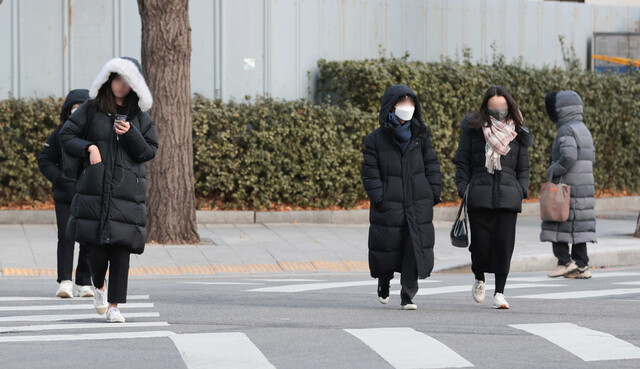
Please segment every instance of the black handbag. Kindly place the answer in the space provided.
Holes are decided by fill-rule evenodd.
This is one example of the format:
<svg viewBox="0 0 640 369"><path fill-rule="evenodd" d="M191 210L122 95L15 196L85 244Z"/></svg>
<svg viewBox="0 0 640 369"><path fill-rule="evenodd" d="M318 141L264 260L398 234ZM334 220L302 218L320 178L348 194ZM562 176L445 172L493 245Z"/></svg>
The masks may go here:
<svg viewBox="0 0 640 369"><path fill-rule="evenodd" d="M452 227L450 234L451 241L452 245L456 247L465 248L469 246L469 242L467 214L467 207L468 189L468 185L464 195L455 220Z"/></svg>

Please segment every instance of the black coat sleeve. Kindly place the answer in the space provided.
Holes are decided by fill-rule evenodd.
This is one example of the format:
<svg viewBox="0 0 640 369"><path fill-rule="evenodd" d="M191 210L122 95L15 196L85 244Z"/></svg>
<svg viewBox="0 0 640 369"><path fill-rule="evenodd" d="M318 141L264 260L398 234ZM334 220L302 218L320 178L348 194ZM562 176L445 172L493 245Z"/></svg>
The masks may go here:
<svg viewBox="0 0 640 369"><path fill-rule="evenodd" d="M529 188L530 166L528 148L526 145L520 145L519 147L516 168L516 179L521 187L523 192L523 199L528 197Z"/></svg>
<svg viewBox="0 0 640 369"><path fill-rule="evenodd" d="M86 125L89 124L88 119L88 115L89 103L85 103L72 114L60 130L59 135L60 144L65 152L78 157L88 157L87 149L93 143L86 140L83 137Z"/></svg>
<svg viewBox="0 0 640 369"><path fill-rule="evenodd" d="M375 141L375 134L373 133L367 135L364 141L362 171L362 179L364 187L371 201L375 204L381 203L383 199L383 184L379 167L378 158L378 154Z"/></svg>
<svg viewBox="0 0 640 369"><path fill-rule="evenodd" d="M151 160L155 157L158 147L158 141L154 125L149 115L145 112L140 114L140 130L135 125L131 125L129 131L121 136L123 142L128 152L134 161L141 163Z"/></svg>
<svg viewBox="0 0 640 369"><path fill-rule="evenodd" d="M456 173L456 183L459 196L462 198L471 179L471 170L472 166L471 157L471 135L466 126L463 122L462 126L462 130L458 147L455 157Z"/></svg>
<svg viewBox="0 0 640 369"><path fill-rule="evenodd" d="M425 174L433 192L434 204L435 206L441 202L442 176L441 167L437 155L434 150L430 137L426 137L422 146L422 151Z"/></svg>
<svg viewBox="0 0 640 369"><path fill-rule="evenodd" d="M59 146L57 130L54 130L49 136L38 158L38 164L39 168L45 177L52 183L56 183L62 174L62 171L60 165L60 146Z"/></svg>

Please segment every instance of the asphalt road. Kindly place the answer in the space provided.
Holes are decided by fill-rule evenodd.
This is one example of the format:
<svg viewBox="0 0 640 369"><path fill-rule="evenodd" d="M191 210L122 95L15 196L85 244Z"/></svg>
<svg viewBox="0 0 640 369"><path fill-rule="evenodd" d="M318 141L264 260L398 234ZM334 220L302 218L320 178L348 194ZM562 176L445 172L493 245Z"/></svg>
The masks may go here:
<svg viewBox="0 0 640 369"><path fill-rule="evenodd" d="M63 300L52 298L56 287L55 280L35 278L0 278L0 367L5 368L288 368L431 368L457 367L504 368L640 368L640 267L595 270L591 280L549 279L542 273L520 273L510 275L505 294L511 306L510 310L491 309L491 292L484 304L476 304L469 293L474 278L468 274L436 274L421 283L421 289L414 301L419 307L417 311L400 310L398 278L393 281L391 302L385 306L376 301L376 281L364 275L306 275L147 279L131 279L129 291L130 299L121 309L128 322L124 324L108 324L92 310L92 299Z"/></svg>

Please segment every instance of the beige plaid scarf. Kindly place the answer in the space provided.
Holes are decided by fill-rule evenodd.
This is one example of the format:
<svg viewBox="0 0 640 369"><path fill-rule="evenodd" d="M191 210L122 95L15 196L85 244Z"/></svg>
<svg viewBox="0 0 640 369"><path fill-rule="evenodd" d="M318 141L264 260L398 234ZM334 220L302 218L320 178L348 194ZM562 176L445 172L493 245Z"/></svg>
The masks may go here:
<svg viewBox="0 0 640 369"><path fill-rule="evenodd" d="M504 123L492 117L491 118L492 123L489 127L486 123L483 127L483 131L486 143L485 153L486 157L485 165L489 174L493 174L495 170L502 170L500 159L502 155L507 154L510 150L509 144L517 135L513 121L509 120Z"/></svg>

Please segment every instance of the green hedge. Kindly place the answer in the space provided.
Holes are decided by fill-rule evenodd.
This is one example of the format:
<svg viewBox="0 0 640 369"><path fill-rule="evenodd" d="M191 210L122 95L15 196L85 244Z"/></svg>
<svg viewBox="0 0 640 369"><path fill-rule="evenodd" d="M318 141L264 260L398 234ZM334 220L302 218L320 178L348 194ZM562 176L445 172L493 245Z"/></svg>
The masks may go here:
<svg viewBox="0 0 640 369"><path fill-rule="evenodd" d="M401 58L384 58L356 61L319 61L320 77L317 93L322 100L326 99L338 105L345 102L368 112L378 112L380 99L386 87L399 83L407 84L415 90L423 107L427 124L432 129L434 146L442 164L444 177L443 200L456 200L454 157L460 133L459 124L462 117L479 106L484 92L492 85L502 85L509 89L518 102L527 124L535 136L535 145L530 152L531 166L531 195L537 196L547 168L556 128L545 114L544 97L547 91L573 89L582 96L585 107L584 120L593 135L597 153L597 160L594 170L596 189L617 192L639 193L640 187L640 100L640 73L602 74L579 70L575 65L567 70L558 68L535 68L519 63L506 64L501 57L486 65L473 64L466 59L460 62L445 59L436 63L412 62L407 55Z"/></svg>
<svg viewBox="0 0 640 369"><path fill-rule="evenodd" d="M11 98L0 101L0 206L8 202L17 203L29 203L46 200L50 192L50 182L40 173L37 163L37 158L49 134L59 123L59 113L63 100L50 98L40 99L16 99Z"/></svg>
<svg viewBox="0 0 640 369"><path fill-rule="evenodd" d="M367 132L375 128L376 122L374 115L363 113L347 104L343 107L299 101L286 102L272 99L260 99L256 102L224 103L196 97L193 104L195 171L196 192L219 207L228 208L270 208L274 205L288 205L319 208L335 205L350 207L366 197L360 181L361 145Z"/></svg>
<svg viewBox="0 0 640 369"><path fill-rule="evenodd" d="M287 101L267 98L225 103L196 96L193 100L195 186L200 206L228 209L265 209L289 205L303 208L350 207L367 198L360 181L361 145L366 134L378 126L377 113L380 98L387 86L405 82L416 91L424 107L426 120L433 133L433 142L442 164L444 176L443 196L444 200L456 200L454 156L459 136L459 122L463 115L476 107L488 85L499 84L509 88L519 102L526 121L537 139L531 152L532 172L532 196L537 195L548 161L555 128L547 118L544 109L544 94L550 90L573 89L581 94L585 103L585 122L593 133L597 150L596 185L599 190L634 193L640 191L640 102L640 75L635 73L618 75L593 73L570 69L549 68L537 69L520 64L507 64L499 58L490 65L476 65L467 61L457 62L446 60L436 63L411 62L405 57L357 61L319 62L321 76L317 93L323 99L331 97L326 103L316 104L305 100ZM0 206L14 201L30 203L47 200L50 194L50 185L38 170L36 159L49 132L55 127L62 99L16 99L0 100Z"/></svg>

